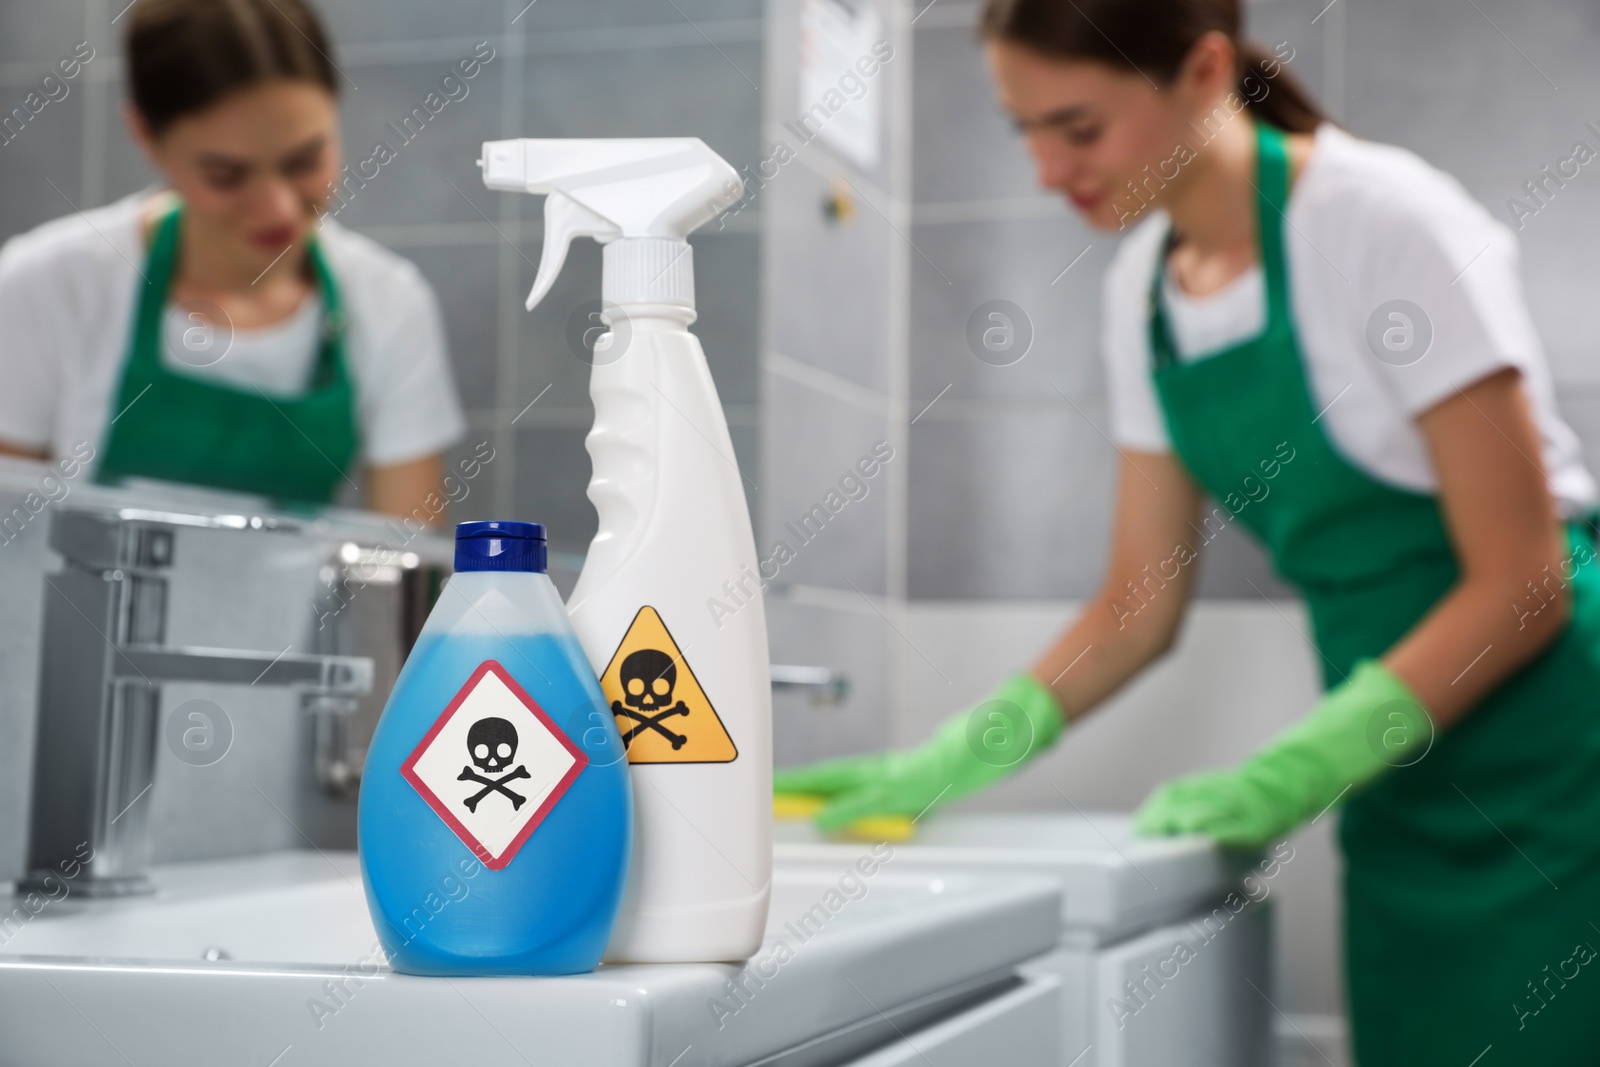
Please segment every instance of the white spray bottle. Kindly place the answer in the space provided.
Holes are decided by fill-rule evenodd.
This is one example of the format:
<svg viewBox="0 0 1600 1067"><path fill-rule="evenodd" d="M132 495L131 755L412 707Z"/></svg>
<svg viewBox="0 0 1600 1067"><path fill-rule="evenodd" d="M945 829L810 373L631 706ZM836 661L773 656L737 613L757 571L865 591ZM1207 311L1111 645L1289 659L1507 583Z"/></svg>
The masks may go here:
<svg viewBox="0 0 1600 1067"><path fill-rule="evenodd" d="M602 317L609 330L596 342L590 389L597 416L585 442L594 466L588 493L600 525L569 603L569 615L627 744L636 808L633 860L622 910L604 958L618 962L722 961L749 958L762 942L771 886L771 704L767 633L749 513L722 409L698 339L687 329L696 317L691 252L686 236L743 195L737 171L697 138L519 139L484 143L480 165L488 187L546 194L542 259L527 306L532 309L555 282L573 237L590 236L603 244Z"/></svg>

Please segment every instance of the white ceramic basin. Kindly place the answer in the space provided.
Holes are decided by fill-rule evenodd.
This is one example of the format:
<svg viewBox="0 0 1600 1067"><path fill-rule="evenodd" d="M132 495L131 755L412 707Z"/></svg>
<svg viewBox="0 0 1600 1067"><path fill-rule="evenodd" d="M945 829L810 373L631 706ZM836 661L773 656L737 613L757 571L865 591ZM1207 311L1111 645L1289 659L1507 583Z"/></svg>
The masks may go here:
<svg viewBox="0 0 1600 1067"><path fill-rule="evenodd" d="M749 970L723 964L610 966L576 977L437 979L394 974L382 965L353 853L286 852L238 860L156 868L157 895L137 900L85 901L69 896L0 926L0 1062L34 1067L116 1065L474 1064L687 1067L696 1065L835 1063L1004 988L1013 965L1051 949L1058 932L1059 890L1049 879L899 872L890 861L869 877L842 880L849 870L777 867L766 943Z"/></svg>
<svg viewBox="0 0 1600 1067"><path fill-rule="evenodd" d="M1096 943L1113 940L1216 901L1249 871L1255 858L1243 852L1227 852L1204 836L1145 837L1132 834L1132 815L1108 812L1040 812L944 813L920 824L914 840L897 847L895 865L899 873L960 870L1001 876L1027 872L1053 878L1062 888L1064 935ZM841 861L840 843L823 838L810 820L786 820L775 823L775 857L789 869L837 866Z"/></svg>

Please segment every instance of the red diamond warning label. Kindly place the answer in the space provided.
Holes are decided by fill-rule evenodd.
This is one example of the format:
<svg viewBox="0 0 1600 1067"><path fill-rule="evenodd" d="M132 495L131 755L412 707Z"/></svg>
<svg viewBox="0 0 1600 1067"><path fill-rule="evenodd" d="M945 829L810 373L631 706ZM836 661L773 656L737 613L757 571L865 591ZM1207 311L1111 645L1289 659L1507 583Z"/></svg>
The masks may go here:
<svg viewBox="0 0 1600 1067"><path fill-rule="evenodd" d="M488 659L475 670L402 766L401 774L486 866L495 871L504 868L581 773L588 759L498 662Z"/></svg>

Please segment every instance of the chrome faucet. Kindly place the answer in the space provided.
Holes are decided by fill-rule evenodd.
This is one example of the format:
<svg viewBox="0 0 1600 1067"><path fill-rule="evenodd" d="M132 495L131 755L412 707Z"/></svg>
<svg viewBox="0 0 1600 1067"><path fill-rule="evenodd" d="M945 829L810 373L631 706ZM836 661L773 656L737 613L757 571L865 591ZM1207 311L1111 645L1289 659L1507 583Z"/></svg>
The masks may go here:
<svg viewBox="0 0 1600 1067"><path fill-rule="evenodd" d="M835 705L844 702L850 690L849 676L837 670L826 667L772 664L770 668L772 688L776 691L801 691L809 693L812 704Z"/></svg>
<svg viewBox="0 0 1600 1067"><path fill-rule="evenodd" d="M302 707L322 713L355 706L353 697L369 691L374 678L371 658L165 645L169 571L172 565L175 528L181 525L239 527L239 521L107 507L57 510L52 516L50 543L65 562L46 582L27 879L18 887L25 890L75 858L82 865L73 890L87 896L121 896L151 891L146 872L150 863L149 803L140 801L153 786L163 683L182 682L287 687L299 691ZM284 524L252 517L244 528L259 529Z"/></svg>

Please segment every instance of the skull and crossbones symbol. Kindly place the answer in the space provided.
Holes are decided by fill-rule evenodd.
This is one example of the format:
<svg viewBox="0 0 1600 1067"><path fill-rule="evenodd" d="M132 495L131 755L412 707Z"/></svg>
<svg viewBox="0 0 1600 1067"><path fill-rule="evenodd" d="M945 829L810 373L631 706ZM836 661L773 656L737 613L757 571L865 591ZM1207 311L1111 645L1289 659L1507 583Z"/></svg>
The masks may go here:
<svg viewBox="0 0 1600 1067"><path fill-rule="evenodd" d="M475 813L477 805L492 793L499 792L511 800L514 810L519 810L526 798L507 787L505 782L532 777L524 765L519 765L513 770L507 771L519 745L515 726L504 718L487 717L474 723L468 730L467 747L472 762L483 774L476 773L472 767L464 767L457 780L476 782L484 787L463 802L468 811ZM485 774L500 774L497 778L484 777Z"/></svg>
<svg viewBox="0 0 1600 1067"><path fill-rule="evenodd" d="M651 728L666 738L675 752L687 742L688 738L669 729L661 721L672 716L688 716L689 708L680 700L673 704L673 693L676 682L676 667L673 659L661 650L645 648L632 652L621 662L620 673L624 694L623 701L612 701L611 708L614 715L634 720L635 724L621 736L626 746L643 730Z"/></svg>

